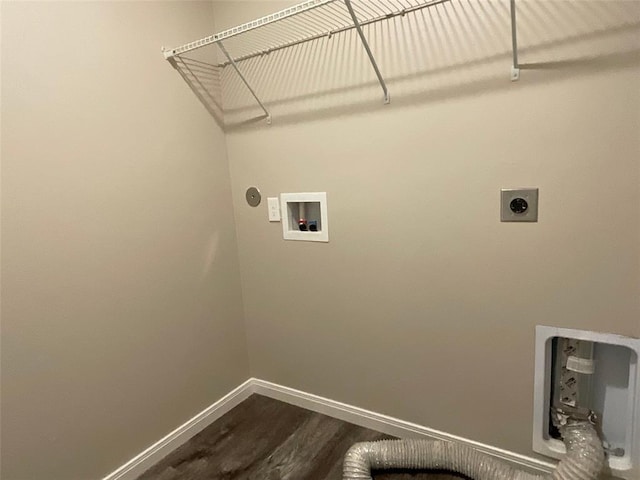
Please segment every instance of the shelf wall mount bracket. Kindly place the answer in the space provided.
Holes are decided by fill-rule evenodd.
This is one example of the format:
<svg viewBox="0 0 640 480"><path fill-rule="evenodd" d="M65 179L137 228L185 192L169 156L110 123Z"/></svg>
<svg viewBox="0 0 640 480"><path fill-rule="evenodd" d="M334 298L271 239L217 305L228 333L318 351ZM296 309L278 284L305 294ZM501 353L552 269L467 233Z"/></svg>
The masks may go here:
<svg viewBox="0 0 640 480"><path fill-rule="evenodd" d="M220 49L228 61L247 88L250 92L265 114L267 124L272 124L272 118L270 113L257 95L255 91L248 82L235 61L228 52L224 45L223 45L222 41L218 41L217 44Z"/></svg>
<svg viewBox="0 0 640 480"><path fill-rule="evenodd" d="M361 40L364 48L368 56L377 77L384 94L384 104L390 104L390 95L385 81L380 71L374 56L368 43L354 9L350 0L343 0L353 21L354 25Z"/></svg>
<svg viewBox="0 0 640 480"><path fill-rule="evenodd" d="M515 81L519 80L520 76L520 66L518 58L517 26L516 9L516 0L510 0L511 25L512 45L512 49L513 63L511 69L511 80Z"/></svg>

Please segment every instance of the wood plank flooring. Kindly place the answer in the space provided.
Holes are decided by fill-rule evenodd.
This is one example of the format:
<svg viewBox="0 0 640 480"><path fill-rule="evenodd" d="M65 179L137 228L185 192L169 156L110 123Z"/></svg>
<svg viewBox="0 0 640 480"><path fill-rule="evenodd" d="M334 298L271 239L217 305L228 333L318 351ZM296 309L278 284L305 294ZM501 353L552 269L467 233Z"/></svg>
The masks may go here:
<svg viewBox="0 0 640 480"><path fill-rule="evenodd" d="M137 480L342 480L342 460L349 447L356 442L393 438L386 435L262 396L254 395L240 404L140 476ZM435 472L379 472L373 476L375 480L458 480L465 477Z"/></svg>

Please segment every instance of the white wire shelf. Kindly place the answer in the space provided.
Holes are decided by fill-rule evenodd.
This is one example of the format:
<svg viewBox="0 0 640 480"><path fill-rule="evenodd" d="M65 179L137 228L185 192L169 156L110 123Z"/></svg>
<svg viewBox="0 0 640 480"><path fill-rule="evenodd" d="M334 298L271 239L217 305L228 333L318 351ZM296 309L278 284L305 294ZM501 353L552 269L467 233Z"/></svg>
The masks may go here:
<svg viewBox="0 0 640 480"><path fill-rule="evenodd" d="M361 27L374 23L405 15L429 7L450 1L448 0L308 0L299 4L235 27L171 49L163 49L165 58L175 64L175 58L198 49L216 44L227 60L218 63L218 67L232 66L262 109L269 124L272 120L269 112L243 74L240 68L242 61L258 56L350 30L356 29L384 94L384 103L390 103L390 97L385 81ZM513 31L514 61L512 76L518 73L515 21L515 0L511 0Z"/></svg>
<svg viewBox="0 0 640 480"><path fill-rule="evenodd" d="M172 49L165 50L164 55L168 58L224 41L226 48L233 53L234 60L237 62L309 41L343 32L356 27L344 0L309 0L292 7ZM361 26L386 20L450 0L352 0L351 3ZM225 62L218 66L229 64Z"/></svg>

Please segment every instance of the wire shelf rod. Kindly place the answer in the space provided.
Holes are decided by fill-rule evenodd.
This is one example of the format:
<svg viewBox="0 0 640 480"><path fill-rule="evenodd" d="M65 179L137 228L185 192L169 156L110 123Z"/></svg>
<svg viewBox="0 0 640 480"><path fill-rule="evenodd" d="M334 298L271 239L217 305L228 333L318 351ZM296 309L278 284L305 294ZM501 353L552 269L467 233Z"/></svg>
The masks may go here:
<svg viewBox="0 0 640 480"><path fill-rule="evenodd" d="M266 120L268 124L271 124L271 116L269 112L265 106L259 98L256 93L250 85L239 68L236 63L230 55L221 41L218 41L217 44L221 51L225 55L237 74L243 82L266 115Z"/></svg>
<svg viewBox="0 0 640 480"><path fill-rule="evenodd" d="M303 12L311 10L332 2L337 0L307 0L307 1L272 14L201 39L169 50L165 50L165 57L167 58L194 50L220 41L261 27L280 20L297 15Z"/></svg>
<svg viewBox="0 0 640 480"><path fill-rule="evenodd" d="M207 62L182 55L180 58L194 63L201 64L216 70L220 68L220 66L219 65Z"/></svg>
<svg viewBox="0 0 640 480"><path fill-rule="evenodd" d="M332 29L332 30L316 34L280 45L265 48L251 53L236 57L234 61L241 62L253 58L269 54L274 52L292 47L297 45L342 33L357 28L352 24L348 25ZM399 16L403 16L420 10L451 1L449 0L431 0L431 1L388 13L384 13L376 17L360 21L360 25L363 27L376 23L391 19ZM217 66L222 67L229 65L228 61L217 64Z"/></svg>
<svg viewBox="0 0 640 480"><path fill-rule="evenodd" d="M517 29L516 6L516 0L510 0L511 25L512 41L512 47L513 63L511 71L511 80L516 82L519 78L520 72L520 67L518 57Z"/></svg>
<svg viewBox="0 0 640 480"><path fill-rule="evenodd" d="M361 40L365 50L384 93L384 103L386 104L390 103L390 97L386 83L380 71L374 56L370 48L361 26L352 5L351 0L344 0L346 5L353 20L354 25Z"/></svg>

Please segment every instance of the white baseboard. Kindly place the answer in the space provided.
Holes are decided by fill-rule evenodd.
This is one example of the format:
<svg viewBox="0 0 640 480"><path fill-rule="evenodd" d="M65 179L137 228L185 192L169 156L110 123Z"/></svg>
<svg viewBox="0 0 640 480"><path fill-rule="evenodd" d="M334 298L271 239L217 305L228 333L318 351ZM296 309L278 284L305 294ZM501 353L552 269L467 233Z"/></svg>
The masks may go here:
<svg viewBox="0 0 640 480"><path fill-rule="evenodd" d="M169 453L181 445L245 400L253 393L253 379L249 379L226 395L176 429L119 468L102 479L105 480L134 480Z"/></svg>
<svg viewBox="0 0 640 480"><path fill-rule="evenodd" d="M471 447L491 456L507 462L517 468L528 470L535 473L549 473L555 468L555 464L512 452L391 417L350 405L255 378L250 378L238 387L151 446L118 469L106 476L101 480L134 480L169 453L194 436L254 393L278 400L357 425L401 438L425 438L457 442Z"/></svg>
<svg viewBox="0 0 640 480"><path fill-rule="evenodd" d="M262 380L252 379L254 393L269 397L363 427L401 438L425 438L455 442L466 445L491 456L506 462L517 468L526 470L536 473L549 473L555 469L555 464L516 453L443 432L336 401L283 386Z"/></svg>

